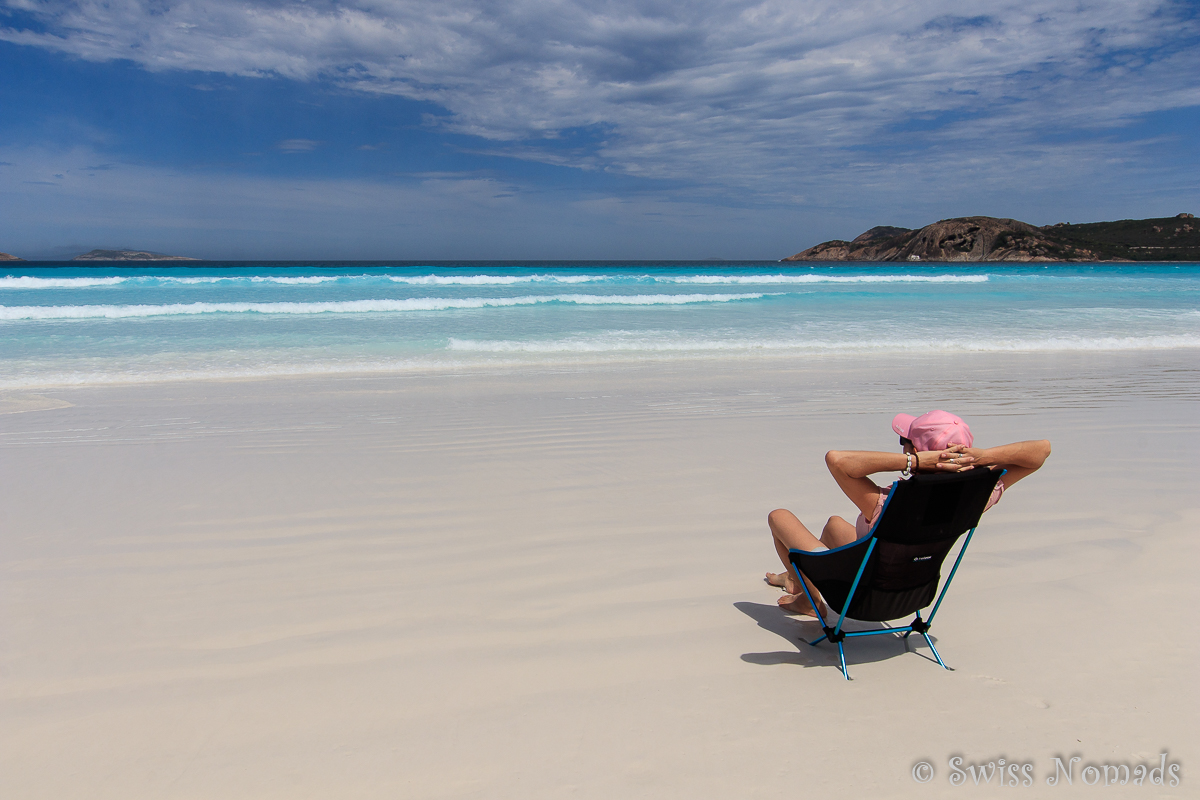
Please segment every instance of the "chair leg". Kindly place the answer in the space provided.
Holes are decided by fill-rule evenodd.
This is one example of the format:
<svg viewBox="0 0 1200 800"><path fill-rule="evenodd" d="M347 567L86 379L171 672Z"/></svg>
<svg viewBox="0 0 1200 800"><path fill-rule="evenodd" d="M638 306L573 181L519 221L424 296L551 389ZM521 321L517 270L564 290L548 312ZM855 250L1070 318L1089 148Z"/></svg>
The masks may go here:
<svg viewBox="0 0 1200 800"><path fill-rule="evenodd" d="M827 638L827 635L823 635L817 639L810 642L803 640L804 641L811 646L815 646Z"/></svg>
<svg viewBox="0 0 1200 800"><path fill-rule="evenodd" d="M921 634L925 640L937 661L944 669L950 670L950 668L944 663L926 632L922 632Z"/></svg>
<svg viewBox="0 0 1200 800"><path fill-rule="evenodd" d="M846 680L850 680L846 664L843 645L842 641L838 641L839 653L842 671Z"/></svg>

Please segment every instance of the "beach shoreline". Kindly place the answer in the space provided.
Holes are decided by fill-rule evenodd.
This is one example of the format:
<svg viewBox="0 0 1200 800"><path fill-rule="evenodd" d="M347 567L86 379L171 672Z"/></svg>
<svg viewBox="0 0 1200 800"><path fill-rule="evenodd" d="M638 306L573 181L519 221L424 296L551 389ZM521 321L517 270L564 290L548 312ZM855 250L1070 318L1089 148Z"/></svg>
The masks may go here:
<svg viewBox="0 0 1200 800"><path fill-rule="evenodd" d="M981 356L905 361L860 358L797 362L791 369L723 361L619 368L165 383L41 391L66 407L0 415L4 474L3 676L0 788L9 797L486 797L739 796L758 791L855 791L883 797L954 796L947 759L1029 759L1040 784L1059 754L1093 761L1190 760L1195 700L1185 683L1198 648L1160 608L1187 608L1200 597L1189 572L1200 510L1189 487L1200 427L1192 418L1200 377L1186 353ZM833 651L800 644L815 624L779 613L761 573L775 568L764 515L780 505L815 523L848 510L820 461L826 448L892 449L891 414L935 407L962 413L982 443L1045 437L1055 444L1051 461L986 516L932 633L952 673L897 641L856 641L848 654L854 682L843 681ZM935 765L931 783L916 784L910 772L921 759Z"/></svg>

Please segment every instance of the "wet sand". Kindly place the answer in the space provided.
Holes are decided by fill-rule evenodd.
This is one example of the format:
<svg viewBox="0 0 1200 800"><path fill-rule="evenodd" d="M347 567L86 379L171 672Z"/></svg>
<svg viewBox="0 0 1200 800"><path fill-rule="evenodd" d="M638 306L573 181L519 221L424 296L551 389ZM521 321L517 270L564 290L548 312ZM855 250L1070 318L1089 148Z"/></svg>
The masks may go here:
<svg viewBox="0 0 1200 800"><path fill-rule="evenodd" d="M1080 356L985 356L893 363L836 358L802 365L777 359L539 371L188 383L39 390L37 401L9 395L0 423L0 796L18 798L746 797L764 793L927 798L996 791L950 785L947 760L1031 762L1038 787L1062 759L1084 764L1182 762L1181 787L1108 787L1106 795L1189 796L1198 702L1190 684L1199 650L1189 619L1200 598L1195 572L1200 502L1192 484L1200 445L1200 371L1193 351ZM813 525L851 510L822 465L828 448L895 449L890 416L937 407L964 415L981 444L1049 437L1055 452L1043 471L1017 486L985 517L932 632L950 673L919 647L882 636L850 643L851 683L838 673L835 649L799 643L819 634L813 621L782 615L761 575L775 564L764 515L782 505ZM917 761L934 765L930 784L912 780Z"/></svg>

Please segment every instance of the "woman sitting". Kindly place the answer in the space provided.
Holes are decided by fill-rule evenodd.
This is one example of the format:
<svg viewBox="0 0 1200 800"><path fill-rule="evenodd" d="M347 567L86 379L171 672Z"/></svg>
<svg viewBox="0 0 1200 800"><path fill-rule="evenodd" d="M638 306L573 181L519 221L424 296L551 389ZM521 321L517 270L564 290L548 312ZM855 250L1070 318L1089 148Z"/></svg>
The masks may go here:
<svg viewBox="0 0 1200 800"><path fill-rule="evenodd" d="M816 615L790 567L789 549L816 551L837 548L867 536L882 510L891 488L878 486L868 476L881 472L899 472L906 477L913 472L957 472L976 468L1005 469L1006 473L998 482L984 510L990 509L1008 488L1041 467L1052 450L1047 440L1025 441L982 449L973 447L973 437L967 424L954 414L936 409L918 417L898 413L891 425L899 435L903 451L899 453L860 451L829 451L825 458L828 468L842 490L860 511L854 525L838 515L830 517L818 537L809 531L794 514L785 509L776 509L767 516L776 551L785 569L782 573L766 573L766 582L783 589L785 593L777 602L789 613ZM808 589L820 601L815 588L810 582Z"/></svg>

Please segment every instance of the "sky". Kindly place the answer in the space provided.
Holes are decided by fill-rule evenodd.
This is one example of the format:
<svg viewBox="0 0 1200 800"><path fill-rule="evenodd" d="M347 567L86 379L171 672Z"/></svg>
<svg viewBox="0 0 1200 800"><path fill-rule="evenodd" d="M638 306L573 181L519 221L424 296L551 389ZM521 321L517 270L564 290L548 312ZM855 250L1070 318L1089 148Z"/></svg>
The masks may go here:
<svg viewBox="0 0 1200 800"><path fill-rule="evenodd" d="M1200 3L1157 0L928 0L924 2L677 0L329 1L323 0L0 0L0 251L32 259L64 258L97 247L126 247L212 259L776 259L831 238L851 238L875 225L919 227L942 218L982 214L1044 224L1200 214Z"/></svg>

